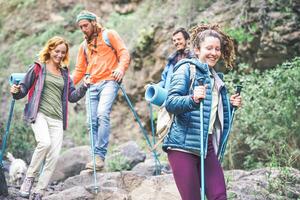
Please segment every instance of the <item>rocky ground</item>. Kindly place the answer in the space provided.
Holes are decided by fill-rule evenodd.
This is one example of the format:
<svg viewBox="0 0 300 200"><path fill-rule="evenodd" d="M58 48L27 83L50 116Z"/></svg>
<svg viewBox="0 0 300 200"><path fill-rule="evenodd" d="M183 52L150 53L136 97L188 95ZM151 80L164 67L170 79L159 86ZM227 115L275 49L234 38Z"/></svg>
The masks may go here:
<svg viewBox="0 0 300 200"><path fill-rule="evenodd" d="M52 183L47 189L45 200L93 200L91 199L101 200L181 200L178 192L171 172L167 163L162 162L163 168L163 174L154 176L155 172L155 165L151 156L140 150L136 143L131 141L121 146L107 159L105 171L97 174L97 183L95 185L93 176L89 174L80 175L80 171L83 169L85 164L89 159L90 152L88 146L76 147L64 152L60 158L59 163L52 178ZM225 171L226 182L228 194L228 199L245 200L263 200L286 199L293 199L298 200L300 197L300 171L290 168L263 168L251 171L239 170L233 170ZM130 169L116 172L108 171L109 167L109 160L116 160L115 156L123 155ZM18 188L11 186L9 189L9 196L1 199L9 200L24 200L18 196ZM97 194L95 191L95 186L98 188Z"/></svg>

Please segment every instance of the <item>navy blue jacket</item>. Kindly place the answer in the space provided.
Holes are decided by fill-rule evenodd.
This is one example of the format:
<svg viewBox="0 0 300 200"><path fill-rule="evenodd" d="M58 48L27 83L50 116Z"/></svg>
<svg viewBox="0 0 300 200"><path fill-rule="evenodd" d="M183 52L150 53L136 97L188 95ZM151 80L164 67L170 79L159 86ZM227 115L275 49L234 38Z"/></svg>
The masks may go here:
<svg viewBox="0 0 300 200"><path fill-rule="evenodd" d="M178 61L179 52L177 50L176 52L169 56L167 60L167 63L161 75L161 79L158 85L167 90L169 89L170 85L171 77L173 73L174 67ZM184 53L186 57L187 58L189 59L193 57L194 56L192 52L190 50L186 49Z"/></svg>

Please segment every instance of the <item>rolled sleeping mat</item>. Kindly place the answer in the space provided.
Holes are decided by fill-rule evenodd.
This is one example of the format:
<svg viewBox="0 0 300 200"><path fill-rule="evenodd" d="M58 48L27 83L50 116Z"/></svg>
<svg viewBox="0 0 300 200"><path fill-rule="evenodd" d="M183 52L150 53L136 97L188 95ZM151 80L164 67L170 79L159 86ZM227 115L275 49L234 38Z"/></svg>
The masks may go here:
<svg viewBox="0 0 300 200"><path fill-rule="evenodd" d="M12 73L9 79L9 83L10 85L17 84L21 81L22 81L26 73Z"/></svg>
<svg viewBox="0 0 300 200"><path fill-rule="evenodd" d="M163 88L158 85L153 84L153 85L148 86L145 92L145 97L146 101L147 101L158 106L161 106L163 104L167 97L167 90Z"/></svg>

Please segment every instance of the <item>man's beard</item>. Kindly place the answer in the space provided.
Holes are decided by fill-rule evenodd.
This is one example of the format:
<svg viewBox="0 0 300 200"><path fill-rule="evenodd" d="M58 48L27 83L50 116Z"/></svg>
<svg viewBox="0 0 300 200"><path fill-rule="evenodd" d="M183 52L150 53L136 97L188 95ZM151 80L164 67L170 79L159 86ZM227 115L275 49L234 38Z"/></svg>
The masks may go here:
<svg viewBox="0 0 300 200"><path fill-rule="evenodd" d="M94 32L89 36L85 34L84 36L88 43L90 43L95 37L95 32Z"/></svg>
<svg viewBox="0 0 300 200"><path fill-rule="evenodd" d="M185 51L186 47L183 48L176 51L180 54L183 54Z"/></svg>
<svg viewBox="0 0 300 200"><path fill-rule="evenodd" d="M94 38L98 36L98 28L95 26L93 26L93 31L90 35L89 37L86 33L84 36L88 43L90 43Z"/></svg>

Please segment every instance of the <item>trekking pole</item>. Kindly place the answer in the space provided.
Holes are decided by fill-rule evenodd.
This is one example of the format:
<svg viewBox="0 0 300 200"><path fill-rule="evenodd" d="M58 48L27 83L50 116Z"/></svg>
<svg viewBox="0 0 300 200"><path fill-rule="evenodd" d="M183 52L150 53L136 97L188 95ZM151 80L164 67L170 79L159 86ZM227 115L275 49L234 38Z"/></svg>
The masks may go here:
<svg viewBox="0 0 300 200"><path fill-rule="evenodd" d="M153 145L155 145L156 142L155 137L155 132L153 120L152 104L150 102L148 103L150 115L151 126L152 138ZM161 172L159 172L159 168L157 160L155 160L155 175L157 175Z"/></svg>
<svg viewBox="0 0 300 200"><path fill-rule="evenodd" d="M133 107L133 106L123 86L119 82L119 88L120 88L127 103L130 109L134 115L134 116L138 123L140 128L147 143L150 148L151 149L152 149L152 145L146 131L143 127L140 119ZM156 150L152 150L153 156L156 162L158 163L159 167L158 173L160 174L161 172L161 168L162 168L159 160L158 157Z"/></svg>
<svg viewBox="0 0 300 200"><path fill-rule="evenodd" d="M204 167L204 138L203 121L203 100L201 100L200 103L200 137L200 156L201 166L200 170L201 180L201 200L205 200L205 190ZM204 84L204 78L200 78L199 83L200 86L203 86Z"/></svg>
<svg viewBox="0 0 300 200"><path fill-rule="evenodd" d="M10 106L10 109L8 119L6 126L6 129L5 134L2 141L2 146L0 154L0 191L0 195L8 196L8 190L6 181L4 173L4 167L2 162L6 147L6 143L9 136L9 132L12 118L14 109L15 101L15 100L16 99L12 98ZM18 85L21 80L22 79L18 80L16 79L10 84L14 84Z"/></svg>
<svg viewBox="0 0 300 200"><path fill-rule="evenodd" d="M92 118L91 102L90 91L90 84L88 84L88 97L87 95L88 100L88 104L89 120L90 132L89 134L90 138L91 150L93 163L93 167L94 185L94 191L97 195L98 191L97 181L96 166L95 162L94 145L94 137L93 133ZM90 77L90 74L88 73L84 75L87 77Z"/></svg>
<svg viewBox="0 0 300 200"><path fill-rule="evenodd" d="M2 162L6 147L6 143L9 136L9 132L12 118L13 114L14 107L15 103L15 99L12 99L11 101L9 114L8 121L6 125L6 129L5 134L2 141L2 145L0 157L1 164L0 162L1 167L0 172L0 186L1 184L0 195L8 196L8 190L6 181L4 173L4 167Z"/></svg>
<svg viewBox="0 0 300 200"><path fill-rule="evenodd" d="M232 114L230 120L229 124L228 133L224 139L224 145L222 149L221 148L221 152L220 156L221 154L220 162L222 162L224 157L224 153L227 145L227 141L232 128L233 120L234 120L235 112L237 108L236 106L233 106ZM237 85L236 87L236 91L235 93L239 95L240 95L242 89L242 85Z"/></svg>

